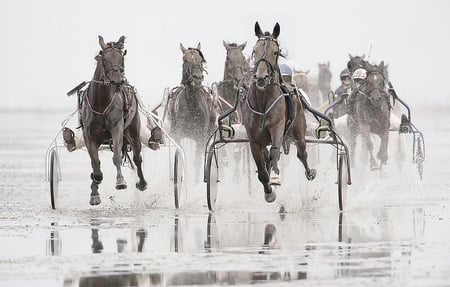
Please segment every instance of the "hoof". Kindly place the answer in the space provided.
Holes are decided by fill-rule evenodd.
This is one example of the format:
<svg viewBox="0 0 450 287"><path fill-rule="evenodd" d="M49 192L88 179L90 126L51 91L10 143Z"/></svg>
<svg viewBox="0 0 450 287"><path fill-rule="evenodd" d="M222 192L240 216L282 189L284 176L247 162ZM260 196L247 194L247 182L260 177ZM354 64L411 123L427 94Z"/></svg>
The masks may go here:
<svg viewBox="0 0 450 287"><path fill-rule="evenodd" d="M270 185L280 186L281 184L281 180L279 175L275 175L271 177L270 181Z"/></svg>
<svg viewBox="0 0 450 287"><path fill-rule="evenodd" d="M119 190L126 189L127 187L127 185L125 181L123 180L119 180L121 181L117 181L116 184L116 189Z"/></svg>
<svg viewBox="0 0 450 287"><path fill-rule="evenodd" d="M375 163L371 164L370 165L370 170L373 171L379 170L379 166Z"/></svg>
<svg viewBox="0 0 450 287"><path fill-rule="evenodd" d="M317 173L315 169L309 169L309 170L305 172L306 178L310 181L314 180L316 176Z"/></svg>
<svg viewBox="0 0 450 287"><path fill-rule="evenodd" d="M276 199L276 195L274 191L270 192L272 193L265 193L265 200L267 203L271 203L275 201Z"/></svg>
<svg viewBox="0 0 450 287"><path fill-rule="evenodd" d="M100 196L98 195L93 195L95 196L90 196L90 202L89 200L90 205L99 205L101 202Z"/></svg>
<svg viewBox="0 0 450 287"><path fill-rule="evenodd" d="M147 184L144 180L144 182L140 182L136 183L136 188L140 190L141 191L143 191L147 189Z"/></svg>

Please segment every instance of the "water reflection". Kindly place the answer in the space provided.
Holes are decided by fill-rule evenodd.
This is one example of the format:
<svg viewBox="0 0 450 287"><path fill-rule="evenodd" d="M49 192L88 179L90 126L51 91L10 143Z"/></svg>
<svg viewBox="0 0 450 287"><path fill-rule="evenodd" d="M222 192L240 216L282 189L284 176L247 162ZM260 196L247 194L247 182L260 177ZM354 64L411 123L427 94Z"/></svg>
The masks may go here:
<svg viewBox="0 0 450 287"><path fill-rule="evenodd" d="M51 226L51 230L49 238L46 241L46 254L49 255L60 255L61 253L62 246L62 242L59 235L58 227L58 223L52 221Z"/></svg>
<svg viewBox="0 0 450 287"><path fill-rule="evenodd" d="M425 218L423 209L396 210L392 208L365 212L342 213L336 212L334 216L310 217L284 213L282 218L277 214L261 218L261 214L204 214L207 217L174 215L156 225L147 225L136 228L114 229L109 224L105 227L95 220L91 222L89 242L92 256L105 256L92 261L91 265L72 280L66 280L65 286L149 286L246 284L293 281L309 279L326 279L330 280L353 277L388 277L397 272L411 272L411 263L413 256L411 241L422 238L425 228ZM65 255L61 247L64 230L59 230L56 223L52 225L46 248L48 255Z"/></svg>

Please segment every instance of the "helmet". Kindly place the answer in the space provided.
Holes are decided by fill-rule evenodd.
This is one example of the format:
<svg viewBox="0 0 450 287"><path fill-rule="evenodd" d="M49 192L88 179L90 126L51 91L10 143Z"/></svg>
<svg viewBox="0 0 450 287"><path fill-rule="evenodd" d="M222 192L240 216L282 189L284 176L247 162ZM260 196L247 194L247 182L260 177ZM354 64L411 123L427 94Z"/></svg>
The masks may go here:
<svg viewBox="0 0 450 287"><path fill-rule="evenodd" d="M347 68L343 70L340 74L340 76L341 80L346 77L350 77L350 72Z"/></svg>
<svg viewBox="0 0 450 287"><path fill-rule="evenodd" d="M356 70L355 70L353 74L353 79L358 80L362 80L366 79L367 75L367 71L365 69L361 68L360 68Z"/></svg>
<svg viewBox="0 0 450 287"><path fill-rule="evenodd" d="M289 65L285 64L280 64L279 66L281 77L286 81L291 81L292 79L293 73L292 69Z"/></svg>

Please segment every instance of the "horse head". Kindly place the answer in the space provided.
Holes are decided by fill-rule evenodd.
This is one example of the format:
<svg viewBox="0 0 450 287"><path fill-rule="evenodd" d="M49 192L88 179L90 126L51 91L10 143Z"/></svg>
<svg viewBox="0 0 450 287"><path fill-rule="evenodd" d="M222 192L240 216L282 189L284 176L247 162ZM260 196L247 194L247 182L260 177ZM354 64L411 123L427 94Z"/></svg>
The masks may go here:
<svg viewBox="0 0 450 287"><path fill-rule="evenodd" d="M306 92L308 93L309 91L309 82L308 78L309 70L305 71L299 70L294 69L294 74L293 78L295 83L297 87L301 88Z"/></svg>
<svg viewBox="0 0 450 287"><path fill-rule="evenodd" d="M253 80L255 83L257 88L262 89L271 84L279 81L278 72L278 58L280 54L279 43L278 45L277 39L280 33L280 25L276 23L271 34L268 32L263 33L257 21L255 24L255 34L258 38L253 50L252 56L254 61L254 71Z"/></svg>
<svg viewBox="0 0 450 287"><path fill-rule="evenodd" d="M380 105L381 100L387 97L385 88L384 61L380 61L382 62L378 65L369 65L367 73L367 78L364 84L359 88L364 94L371 105L376 106Z"/></svg>
<svg viewBox="0 0 450 287"><path fill-rule="evenodd" d="M182 84L191 85L195 87L201 87L204 77L203 72L207 70L202 66L206 61L201 50L201 46L199 42L196 48L185 48L180 42L180 48L183 54L183 65L182 80Z"/></svg>
<svg viewBox="0 0 450 287"><path fill-rule="evenodd" d="M243 51L245 48L247 41L239 45L235 43L228 43L223 40L223 44L227 52L225 64L224 75L224 81L231 80L235 89L236 89L241 81L245 81L249 72L249 67L248 63L245 58Z"/></svg>
<svg viewBox="0 0 450 287"><path fill-rule="evenodd" d="M361 69L368 69L369 63L365 60L365 56L364 54L361 56L352 56L350 53L349 56L349 60L347 63L347 67L352 75L357 69L363 68Z"/></svg>
<svg viewBox="0 0 450 287"><path fill-rule="evenodd" d="M110 82L116 85L120 85L125 79L124 57L126 54L126 50L123 52L125 37L121 36L117 42L110 42L106 44L102 36L98 36L101 50L97 58L98 63L98 67L101 67L103 75L103 81L108 83Z"/></svg>

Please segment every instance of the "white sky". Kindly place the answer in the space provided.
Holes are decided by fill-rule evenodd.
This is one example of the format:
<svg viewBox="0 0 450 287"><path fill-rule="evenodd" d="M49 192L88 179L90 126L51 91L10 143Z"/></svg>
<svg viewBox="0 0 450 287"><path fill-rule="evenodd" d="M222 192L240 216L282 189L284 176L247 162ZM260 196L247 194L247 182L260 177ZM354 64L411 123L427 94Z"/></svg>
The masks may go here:
<svg viewBox="0 0 450 287"><path fill-rule="evenodd" d="M449 69L450 63L450 1L442 0L410 1L379 0L375 1L350 0L270 1L266 0L250 1L229 0L225 1L200 0L182 1L128 1L107 0L103 1L23 0L1 0L0 5L0 30L2 38L0 48L0 108L75 109L76 98L66 98L66 92L82 81L91 79L95 66L94 57L99 49L97 36L102 35L106 41L116 41L122 34L127 37L126 75L129 81L135 85L146 103L154 106L161 98L165 87L179 84L181 77L181 54L179 43L191 47L200 42L208 64L205 84L222 80L225 57L225 49L222 44L222 40L248 43L245 52L249 56L256 39L254 35L254 22L259 21L262 29L271 31L276 21L281 25L280 43L291 55L290 61L297 67L317 74L317 63L330 61L333 74L332 88L337 88L339 72L345 67L349 53L356 55L367 54L372 44L371 62L385 61L390 66L390 77L400 96L409 103L418 105L434 103L450 105Z"/></svg>

